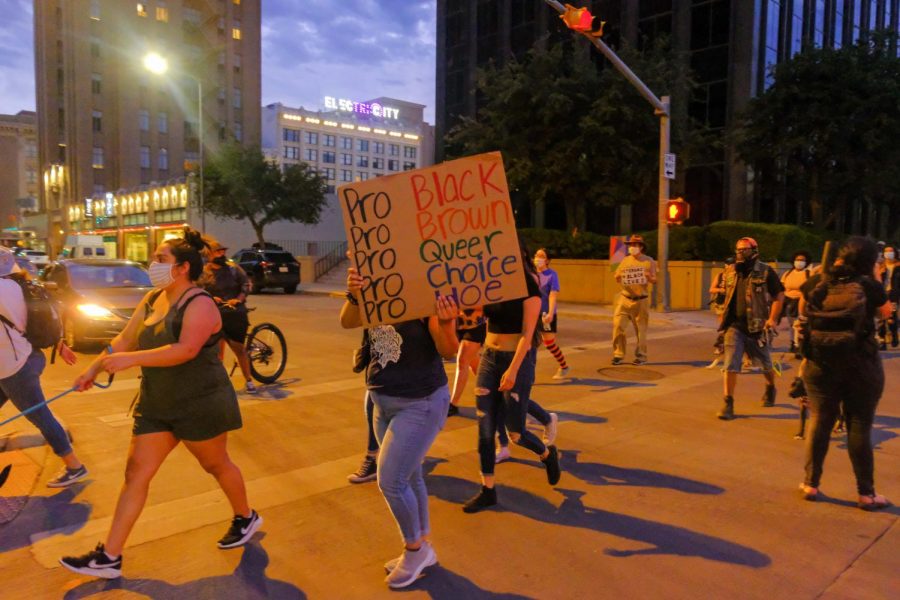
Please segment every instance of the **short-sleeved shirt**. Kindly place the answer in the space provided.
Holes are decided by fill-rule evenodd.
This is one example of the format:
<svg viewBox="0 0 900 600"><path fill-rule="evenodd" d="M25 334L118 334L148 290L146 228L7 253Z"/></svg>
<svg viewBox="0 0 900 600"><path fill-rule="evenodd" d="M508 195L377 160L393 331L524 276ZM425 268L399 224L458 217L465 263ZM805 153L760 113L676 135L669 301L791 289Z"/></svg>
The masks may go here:
<svg viewBox="0 0 900 600"><path fill-rule="evenodd" d="M636 256L627 255L618 266L615 272L615 276L620 279L623 294L632 298L636 298L649 295L650 285L650 280L655 279L657 271L656 261L644 254Z"/></svg>
<svg viewBox="0 0 900 600"><path fill-rule="evenodd" d="M878 308L885 304L888 300L888 296L883 287L880 283L868 277L862 277L859 281L863 288L867 302L866 311L867 319L874 319ZM809 296L816 287L822 280L822 274L817 274L812 276L801 288L804 300L809 302Z"/></svg>
<svg viewBox="0 0 900 600"><path fill-rule="evenodd" d="M0 313L15 326L11 327L0 320L0 379L10 377L19 371L25 363L32 351L31 345L20 332L25 332L27 317L27 309L22 289L16 281L6 278L0 278Z"/></svg>
<svg viewBox="0 0 900 600"><path fill-rule="evenodd" d="M241 293L246 294L249 290L250 280L241 267L237 265L230 265L215 267L207 263L197 284L211 295L226 301L238 298Z"/></svg>
<svg viewBox="0 0 900 600"><path fill-rule="evenodd" d="M532 275L526 271L525 276L527 292L526 297L484 306L484 314L488 319L487 332L492 333L523 333L524 300L531 297L541 297L541 292L538 283Z"/></svg>
<svg viewBox="0 0 900 600"><path fill-rule="evenodd" d="M811 272L809 268L799 270L792 267L781 276L781 281L785 289L785 296L793 300L799 299L801 295L801 288L811 276Z"/></svg>
<svg viewBox="0 0 900 600"><path fill-rule="evenodd" d="M406 398L424 398L448 382L441 358L428 328L428 319L418 319L389 325L376 326L369 330L369 346L371 359L367 368L366 377L367 389L391 396Z"/></svg>
<svg viewBox="0 0 900 600"><path fill-rule="evenodd" d="M549 312L549 300L550 292L559 292L560 290L558 274L552 269L548 268L543 271L539 272L539 286L541 294L541 313L545 313Z"/></svg>
<svg viewBox="0 0 900 600"><path fill-rule="evenodd" d="M475 307L473 308L466 308L460 309L457 319L456 326L457 330L467 330L474 329L481 326L485 323L485 319L483 309L480 307Z"/></svg>
<svg viewBox="0 0 900 600"><path fill-rule="evenodd" d="M748 332L746 293L750 272L744 273L737 269L736 276L735 290L727 309L727 314L725 322L725 328L732 324L739 328L744 332ZM781 282L778 276L772 268L767 267L766 280L766 287L769 297L774 298L784 291L784 287Z"/></svg>

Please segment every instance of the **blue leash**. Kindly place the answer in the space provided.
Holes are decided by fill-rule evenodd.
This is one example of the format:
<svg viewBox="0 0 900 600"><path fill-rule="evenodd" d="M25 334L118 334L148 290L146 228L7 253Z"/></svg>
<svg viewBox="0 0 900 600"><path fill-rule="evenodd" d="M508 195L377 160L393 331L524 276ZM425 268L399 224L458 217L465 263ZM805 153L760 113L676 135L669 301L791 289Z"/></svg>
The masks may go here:
<svg viewBox="0 0 900 600"><path fill-rule="evenodd" d="M72 392L76 391L77 388L74 387L25 410L12 417L0 422L0 428L20 417L24 416L65 396ZM94 381L94 385L102 389L107 389L112 385L114 374L111 374L107 383L105 385Z"/></svg>

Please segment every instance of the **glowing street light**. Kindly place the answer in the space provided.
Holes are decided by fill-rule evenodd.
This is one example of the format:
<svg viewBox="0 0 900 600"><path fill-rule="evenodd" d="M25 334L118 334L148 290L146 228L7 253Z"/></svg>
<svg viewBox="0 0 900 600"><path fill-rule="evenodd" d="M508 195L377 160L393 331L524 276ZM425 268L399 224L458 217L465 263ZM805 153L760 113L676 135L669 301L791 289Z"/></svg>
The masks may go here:
<svg viewBox="0 0 900 600"><path fill-rule="evenodd" d="M168 70L168 60L159 54L154 52L151 52L144 57L143 62L144 67L149 71L157 75L164 75Z"/></svg>

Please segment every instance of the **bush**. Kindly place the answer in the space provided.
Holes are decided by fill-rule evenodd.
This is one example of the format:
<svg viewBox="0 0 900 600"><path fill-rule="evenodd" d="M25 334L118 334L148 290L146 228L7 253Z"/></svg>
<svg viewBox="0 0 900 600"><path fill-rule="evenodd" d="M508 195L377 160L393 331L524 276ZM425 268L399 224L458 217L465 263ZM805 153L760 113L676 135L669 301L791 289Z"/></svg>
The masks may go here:
<svg viewBox="0 0 900 600"><path fill-rule="evenodd" d="M821 255L827 237L822 233L792 225L726 221L714 222L707 227L704 255L710 260L720 260L733 254L736 241L742 237L752 237L759 245L761 259L765 261L789 261L794 251L805 250L811 252L816 262Z"/></svg>
<svg viewBox="0 0 900 600"><path fill-rule="evenodd" d="M533 254L538 248L545 248L550 258L608 259L609 255L609 237L589 232L580 233L573 237L568 231L541 229L518 229L519 235L526 245L529 252Z"/></svg>

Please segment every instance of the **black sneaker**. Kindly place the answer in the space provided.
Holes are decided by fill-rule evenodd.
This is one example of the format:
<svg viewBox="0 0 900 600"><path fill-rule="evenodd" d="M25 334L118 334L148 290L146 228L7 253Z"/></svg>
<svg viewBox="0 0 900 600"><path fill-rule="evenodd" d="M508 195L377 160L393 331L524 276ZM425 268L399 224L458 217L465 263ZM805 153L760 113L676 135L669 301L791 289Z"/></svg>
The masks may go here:
<svg viewBox="0 0 900 600"><path fill-rule="evenodd" d="M377 478L377 460L375 456L367 455L356 472L347 476L348 480L352 483L362 483L371 481Z"/></svg>
<svg viewBox="0 0 900 600"><path fill-rule="evenodd" d="M447 416L450 417L455 416L459 414L459 408L455 405L451 403L448 408L448 412Z"/></svg>
<svg viewBox="0 0 900 600"><path fill-rule="evenodd" d="M549 452L548 456L542 460L546 468L548 481L550 485L555 485L559 482L561 474L558 451L556 445L548 445L547 448Z"/></svg>
<svg viewBox="0 0 900 600"><path fill-rule="evenodd" d="M613 357L612 361L611 362L612 365L618 365L622 364L624 358L620 357Z"/></svg>
<svg viewBox="0 0 900 600"><path fill-rule="evenodd" d="M478 512L483 509L497 504L497 495L495 489L482 486L481 490L478 494L467 501L463 507L463 511L467 513L473 513Z"/></svg>
<svg viewBox="0 0 900 600"><path fill-rule="evenodd" d="M636 357L632 362L633 365L638 366L645 364L647 361L647 359L642 357Z"/></svg>
<svg viewBox="0 0 900 600"><path fill-rule="evenodd" d="M734 402L733 397L729 396L725 396L723 406L717 414L717 417L722 420L731 420L735 417L733 408Z"/></svg>
<svg viewBox="0 0 900 600"><path fill-rule="evenodd" d="M767 385L762 398L761 402L761 406L766 407L775 407L776 389L774 385Z"/></svg>
<svg viewBox="0 0 900 600"><path fill-rule="evenodd" d="M220 549L228 549L238 547L245 544L261 526L263 521L256 511L252 509L250 517L245 517L237 515L233 518L232 523L228 531L223 538L219 540L217 544Z"/></svg>
<svg viewBox="0 0 900 600"><path fill-rule="evenodd" d="M122 574L121 570L123 561L121 556L111 560L105 553L103 543L98 543L94 550L80 557L64 557L59 560L60 564L75 573L107 579L120 578Z"/></svg>
<svg viewBox="0 0 900 600"><path fill-rule="evenodd" d="M47 482L46 486L52 488L61 488L69 486L87 477L88 472L85 466L81 465L79 468L73 469L64 468L54 478Z"/></svg>

